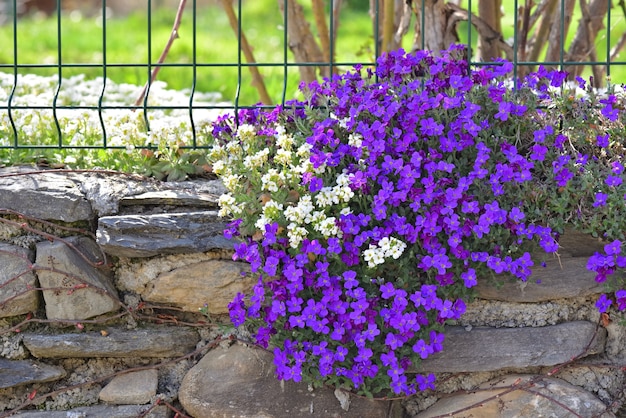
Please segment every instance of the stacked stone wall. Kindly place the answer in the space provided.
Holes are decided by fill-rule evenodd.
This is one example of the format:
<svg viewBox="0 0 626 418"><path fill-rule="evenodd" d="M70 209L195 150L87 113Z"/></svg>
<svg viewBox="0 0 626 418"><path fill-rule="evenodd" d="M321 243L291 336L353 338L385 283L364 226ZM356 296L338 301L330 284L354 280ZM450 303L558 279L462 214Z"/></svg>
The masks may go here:
<svg viewBox="0 0 626 418"><path fill-rule="evenodd" d="M310 390L305 384L281 383L274 378L271 354L240 342L246 336L218 325L227 322L227 304L237 292L248 292L255 283L246 264L232 260L233 243L222 236L224 221L217 216L217 201L224 189L218 180L165 183L133 176L88 172L38 172L30 168L10 168L0 173L0 417L19 409L16 416L41 417L69 416L120 417L172 417L177 411L194 417L261 416L267 417L328 416L438 416L457 412L457 416L616 416L624 394L625 332L615 311L601 318L593 305L602 288L585 268L587 257L602 247L602 242L572 233L564 234L559 255L547 257L528 282L506 281L497 286L484 279L478 289L480 298L469 305L467 315L446 330L445 350L423 362L420 370L437 373L438 389L401 401L370 401L328 389Z"/></svg>

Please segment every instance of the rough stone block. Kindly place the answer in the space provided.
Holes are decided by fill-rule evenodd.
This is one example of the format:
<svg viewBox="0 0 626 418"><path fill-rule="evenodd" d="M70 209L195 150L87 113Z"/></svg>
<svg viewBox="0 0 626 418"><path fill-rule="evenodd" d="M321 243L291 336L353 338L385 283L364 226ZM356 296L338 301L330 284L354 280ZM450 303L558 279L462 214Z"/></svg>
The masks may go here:
<svg viewBox="0 0 626 418"><path fill-rule="evenodd" d="M555 418L586 417L611 418L615 415L606 411L606 406L598 399L590 393L578 387L572 385L560 379L531 375L509 375L486 383L480 386L480 391L455 395L446 398L439 401L425 411L417 415L417 418L428 418L446 416L452 416L456 418L472 418L476 417L487 418L515 417L522 418ZM505 392L509 389L516 386L521 389Z"/></svg>
<svg viewBox="0 0 626 418"><path fill-rule="evenodd" d="M61 320L65 319L74 320L86 319L119 309L118 295L110 276L92 265L87 260L94 263L102 260L97 244L92 240L86 237L71 237L65 239L72 247L59 240L52 242L41 242L37 244L36 264L38 268L37 273L42 288L50 288L43 291L47 318Z"/></svg>
<svg viewBox="0 0 626 418"><path fill-rule="evenodd" d="M189 414L196 418L252 417L275 418L290 418L303 416L331 418L348 417L371 418L386 417L392 418L402 416L398 405L390 402L351 397L347 412L342 408L332 389L324 388L309 391L306 383L279 382L274 375L273 355L269 352L240 345L234 345L227 349L217 348L206 354L203 359L186 374L179 391L179 400Z"/></svg>
<svg viewBox="0 0 626 418"><path fill-rule="evenodd" d="M39 292L33 289L37 287L37 278L31 270L33 255L31 251L21 247L0 243L0 318L24 314L30 312L36 311L39 304Z"/></svg>
<svg viewBox="0 0 626 418"><path fill-rule="evenodd" d="M158 382L158 373L156 369L150 369L135 372L131 372L119 375L113 378L99 393L99 397L102 401L113 404L145 404L150 402L152 398L156 395Z"/></svg>
<svg viewBox="0 0 626 418"><path fill-rule="evenodd" d="M238 292L249 293L257 280L249 275L242 277L242 273L249 271L248 264L238 262L219 260L207 260L179 268L169 272L160 274L147 288L146 292L142 296L147 301L177 306L188 312L196 312L207 302L209 314L228 314L227 304L231 302Z"/></svg>

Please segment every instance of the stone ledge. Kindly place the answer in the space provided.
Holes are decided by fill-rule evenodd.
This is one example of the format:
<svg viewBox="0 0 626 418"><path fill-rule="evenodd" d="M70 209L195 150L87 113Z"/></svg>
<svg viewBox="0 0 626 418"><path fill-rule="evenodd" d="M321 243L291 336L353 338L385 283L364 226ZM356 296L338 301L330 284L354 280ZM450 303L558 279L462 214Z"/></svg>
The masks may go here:
<svg viewBox="0 0 626 418"><path fill-rule="evenodd" d="M596 328L595 324L585 321L574 321L551 326L516 328L495 328L477 327L468 332L462 327L446 327L443 351L431 356L421 362L420 372L449 373L493 371L506 368L523 368L537 366L552 366L566 362L584 353L584 356L603 352L607 335L606 328ZM589 344L589 351L584 351Z"/></svg>
<svg viewBox="0 0 626 418"><path fill-rule="evenodd" d="M226 223L217 215L217 211L203 211L197 212L148 215L109 216L100 218L98 222L97 241L104 251L114 256L127 257L149 257L159 255L204 252L217 249L233 250L233 242L223 237L223 233Z"/></svg>
<svg viewBox="0 0 626 418"><path fill-rule="evenodd" d="M32 355L39 358L79 358L102 357L146 357L150 358L173 357L181 356L193 351L199 340L197 332L192 329L162 326L131 331L115 330L109 330L108 335L104 336L99 333L72 333L48 335L24 333L23 342Z"/></svg>

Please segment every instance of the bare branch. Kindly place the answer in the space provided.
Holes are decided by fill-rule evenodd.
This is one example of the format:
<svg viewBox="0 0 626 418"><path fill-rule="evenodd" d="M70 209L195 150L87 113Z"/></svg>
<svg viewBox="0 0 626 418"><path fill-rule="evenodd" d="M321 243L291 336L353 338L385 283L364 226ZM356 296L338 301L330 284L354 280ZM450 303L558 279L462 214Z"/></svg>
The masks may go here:
<svg viewBox="0 0 626 418"><path fill-rule="evenodd" d="M251 64L256 62L251 48L244 33L239 33L239 29L238 20L233 8L231 0L222 0L222 5L225 11L228 16L231 27L235 33L241 39L241 47L247 62ZM263 79L257 67L255 66L250 66L248 67L253 79L252 83L259 93L260 99L263 104L271 104L272 101L268 93Z"/></svg>
<svg viewBox="0 0 626 418"><path fill-rule="evenodd" d="M160 64L163 64L172 45L175 40L179 37L178 33L178 29L180 25L182 18L183 12L186 4L186 0L180 0L179 6L177 11L175 20L170 36L166 45L160 56L158 61L151 74L150 79L144 86L139 96L135 102L135 106L139 106L144 99L146 95L147 91L149 87L155 80L160 69Z"/></svg>
<svg viewBox="0 0 626 418"><path fill-rule="evenodd" d="M504 52L507 60L513 60L513 48L504 41L502 34L493 29L493 28L479 17L472 13L471 18L472 25L474 26L479 33L481 37L485 42L497 44L500 49ZM450 18L449 25L455 25L460 21L468 21L468 11L452 4L448 4L448 6L453 12Z"/></svg>
<svg viewBox="0 0 626 418"><path fill-rule="evenodd" d="M287 2L281 0L277 0L281 12L287 14L288 24L286 29L288 34L289 43L289 47L298 63L320 63L324 61L322 52L318 45L315 41L310 29L310 25L306 19L301 5L296 0ZM316 70L316 66L299 66L302 81L308 83L317 79ZM287 10L285 10L285 3L287 4Z"/></svg>

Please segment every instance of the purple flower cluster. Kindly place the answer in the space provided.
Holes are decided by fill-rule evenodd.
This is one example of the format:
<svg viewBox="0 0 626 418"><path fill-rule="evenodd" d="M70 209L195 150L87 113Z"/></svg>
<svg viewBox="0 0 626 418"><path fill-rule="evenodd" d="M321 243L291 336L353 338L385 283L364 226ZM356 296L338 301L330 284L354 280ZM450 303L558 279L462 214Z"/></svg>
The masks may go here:
<svg viewBox="0 0 626 418"><path fill-rule="evenodd" d="M558 250L557 234L542 212L549 196L576 189L596 158L571 151L569 133L558 120L538 109L538 103L549 99L551 89L562 85L566 74L541 68L521 81L515 95L503 78L511 68L509 63L471 70L456 46L437 57L426 51L409 54L396 50L380 58L375 72L357 67L353 72L309 85L307 108L278 108L268 113L255 109L241 111L239 121L256 125L258 138L268 141L276 135L275 125L281 121L300 131L305 125L313 170L302 175L302 192L315 197L333 184L339 174L347 174L354 199L325 209L325 216L333 216L339 233L331 238L312 228L296 249L289 245L287 220L282 218L266 226L261 239L246 231L240 219L228 225L227 237L242 235L233 258L247 261L258 280L249 296L239 295L228 305L233 325L253 324L256 342L264 347L273 346L277 378L341 384L371 395L390 391L406 395L434 388L434 376L419 374L419 362L444 349L443 325L465 313L465 302L479 278L506 273L527 281L534 263L528 250L537 245L550 254ZM617 268L626 268L626 257L621 256L621 242L616 240L590 259L588 268L597 272L597 281L602 281ZM623 166L617 159L610 164L604 188L587 197L589 208L603 208L611 192L622 190ZM608 96L600 113L611 122L617 119L615 96ZM225 119L214 130L215 136L238 140ZM379 251L386 254L382 261L365 263L365 253ZM279 191L271 197L285 206L298 204ZM395 253L386 246L391 238L407 246ZM594 146L609 148L608 134L598 135ZM616 295L619 309L626 307L626 290ZM602 311L612 302L604 295L598 305ZM563 207L548 208L558 215Z"/></svg>

